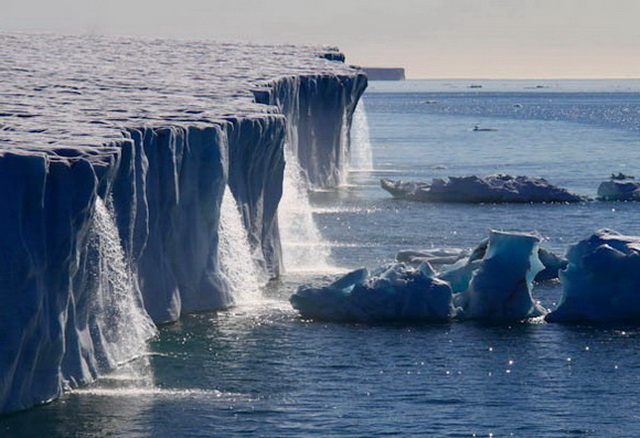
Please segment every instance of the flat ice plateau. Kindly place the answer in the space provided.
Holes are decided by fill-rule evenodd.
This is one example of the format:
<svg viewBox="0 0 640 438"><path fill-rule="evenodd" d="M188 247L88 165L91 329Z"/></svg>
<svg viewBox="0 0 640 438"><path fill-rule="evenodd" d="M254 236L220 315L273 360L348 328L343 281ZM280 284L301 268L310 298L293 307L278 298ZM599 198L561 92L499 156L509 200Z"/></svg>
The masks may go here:
<svg viewBox="0 0 640 438"><path fill-rule="evenodd" d="M0 413L23 409L58 397L65 387L89 383L102 374L142 353L144 341L155 333L153 324L177 320L182 313L220 309L233 305L236 299L228 252L228 223L245 227L234 236L246 236L248 260L264 278L275 277L283 270L278 212L286 166L302 176L307 188L339 185L349 158L349 130L356 105L367 84L364 74L343 64L344 56L333 48L230 44L206 42L0 33L0 195L2 236L0 254ZM234 198L222 203L226 192Z"/></svg>
<svg viewBox="0 0 640 438"><path fill-rule="evenodd" d="M354 76L355 72L343 63L329 60L340 55L334 47L268 46L192 41L39 35L0 33L0 65L2 77L0 92L3 98L0 122L2 151L23 151L65 156L56 148L67 148L88 158L113 155L107 144L128 138L127 128L183 126L210 126L230 118L255 116L264 117L266 113L279 114L281 110L255 102L254 89L268 93L273 81L296 76Z"/></svg>

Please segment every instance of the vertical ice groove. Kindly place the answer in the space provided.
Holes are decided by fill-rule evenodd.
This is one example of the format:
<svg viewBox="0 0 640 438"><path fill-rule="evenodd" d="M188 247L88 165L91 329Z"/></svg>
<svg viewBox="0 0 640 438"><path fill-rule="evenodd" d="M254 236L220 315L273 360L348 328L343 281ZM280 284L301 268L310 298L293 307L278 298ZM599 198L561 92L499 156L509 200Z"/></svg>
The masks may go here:
<svg viewBox="0 0 640 438"><path fill-rule="evenodd" d="M320 188L338 185L343 182L342 169L348 158L348 134L347 110L344 100L344 91L337 77L312 76L287 78L274 85L272 101L286 117L287 125L287 141L285 149L286 164L282 198L278 211L278 218L282 240L284 268L289 272L296 271L323 270L331 267L330 248L325 242L314 220L308 192L312 188Z"/></svg>
<svg viewBox="0 0 640 438"><path fill-rule="evenodd" d="M248 234L243 224L242 219L237 203L227 185L223 195L219 228L219 251L220 271L230 285L231 291L237 304L242 306L253 304L259 301L261 296L259 280L260 276L255 265L248 239Z"/></svg>
<svg viewBox="0 0 640 438"><path fill-rule="evenodd" d="M283 196L279 209L279 222L281 230L284 266L289 271L321 270L331 268L330 251L314 221L307 190L328 188L344 184L349 167L350 135L353 113L360 97L367 85L366 76L358 74L353 76L312 75L288 78L273 83L269 102L279 108L287 121L287 139L285 176Z"/></svg>

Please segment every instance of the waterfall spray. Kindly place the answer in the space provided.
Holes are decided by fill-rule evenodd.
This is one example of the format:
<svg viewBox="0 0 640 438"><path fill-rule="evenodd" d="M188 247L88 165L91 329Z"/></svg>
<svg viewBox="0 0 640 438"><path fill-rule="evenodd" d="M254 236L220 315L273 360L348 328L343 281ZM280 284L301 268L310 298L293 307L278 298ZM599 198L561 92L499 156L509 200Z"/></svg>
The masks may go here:
<svg viewBox="0 0 640 438"><path fill-rule="evenodd" d="M228 186L226 186L222 201L219 234L219 257L222 273L228 281L237 304L242 305L248 305L256 303L261 297L259 280L260 274L253 260L247 233L244 227L237 203Z"/></svg>
<svg viewBox="0 0 640 438"><path fill-rule="evenodd" d="M330 249L324 241L313 219L312 211L307 192L308 188L297 159L293 152L287 146L286 151L286 163L283 190L283 195L279 206L278 217L282 239L284 265L287 272L306 271L320 271L330 269Z"/></svg>
<svg viewBox="0 0 640 438"><path fill-rule="evenodd" d="M113 214L101 198L97 197L95 205L94 217L89 236L91 291L92 295L89 302L91 315L89 323L92 338L96 346L96 355L101 371L110 371L146 354L147 350L147 342L156 332L155 326L144 309L140 292L125 258Z"/></svg>
<svg viewBox="0 0 640 438"><path fill-rule="evenodd" d="M350 169L357 171L369 171L373 169L372 147L371 146L368 122L364 103L362 98L358 103L353 116L351 135L351 164Z"/></svg>

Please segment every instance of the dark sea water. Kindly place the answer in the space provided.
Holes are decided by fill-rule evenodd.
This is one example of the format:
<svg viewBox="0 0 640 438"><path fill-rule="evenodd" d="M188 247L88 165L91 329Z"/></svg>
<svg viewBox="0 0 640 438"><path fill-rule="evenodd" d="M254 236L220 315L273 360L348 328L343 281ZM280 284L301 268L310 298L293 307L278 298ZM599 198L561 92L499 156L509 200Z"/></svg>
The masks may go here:
<svg viewBox="0 0 640 438"><path fill-rule="evenodd" d="M561 254L572 244L605 226L627 234L640 235L640 204L592 202L573 205L500 205L424 204L395 200L379 188L379 178L416 179L474 174L484 176L496 172L543 177L574 192L595 197L597 185L615 171L640 176L640 81L409 81L402 83L372 83L364 98L373 163L350 173L346 187L311 194L311 203L318 228L331 252L334 269L306 270L290 267L289 274L265 288L262 299L224 312L192 315L164 328L150 346L149 356L132 364L138 371L125 370L90 387L72 392L50 404L0 419L0 436L85 437L233 437L518 436L523 437L640 436L640 327L568 326L538 322L509 325L491 325L468 322L425 325L379 325L331 324L300 320L288 303L288 297L301 282L327 282L339 272L362 266L374 267L392 260L399 249L448 247L469 248L478 244L491 229L539 232L544 238L542 246ZM560 283L536 285L532 294L550 309L562 295ZM472 132L473 125L496 129L491 132Z"/></svg>

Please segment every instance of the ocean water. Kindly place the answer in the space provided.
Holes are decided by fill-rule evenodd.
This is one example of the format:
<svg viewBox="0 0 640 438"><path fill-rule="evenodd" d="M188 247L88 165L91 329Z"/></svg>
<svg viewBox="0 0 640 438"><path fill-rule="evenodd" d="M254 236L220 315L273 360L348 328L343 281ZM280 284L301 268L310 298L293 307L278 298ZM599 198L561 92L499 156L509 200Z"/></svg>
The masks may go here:
<svg viewBox="0 0 640 438"><path fill-rule="evenodd" d="M591 202L572 205L497 205L423 204L393 199L379 187L379 178L429 180L434 177L504 173L544 177L574 192L595 197L597 185L615 171L640 176L640 81L408 81L393 83L373 82L365 95L354 137L357 141L353 168L344 187L310 194L314 218L332 262L314 269L298 269L289 261L289 272L263 289L262 296L249 299L230 311L187 316L177 323L162 327L144 356L116 374L44 406L0 419L0 436L95 437L235 437L515 436L530 437L598 436L638 436L640 432L640 328L574 326L540 323L489 325L470 322L420 325L370 325L322 323L300 320L286 300L301 282L324 283L349 269L361 266L375 267L392 260L398 250L445 247L469 248L478 244L491 229L539 232L544 238L542 246L558 253L602 227L640 236L640 203ZM562 295L560 284L538 284L532 293L550 309ZM491 132L473 132L474 125L496 129Z"/></svg>

